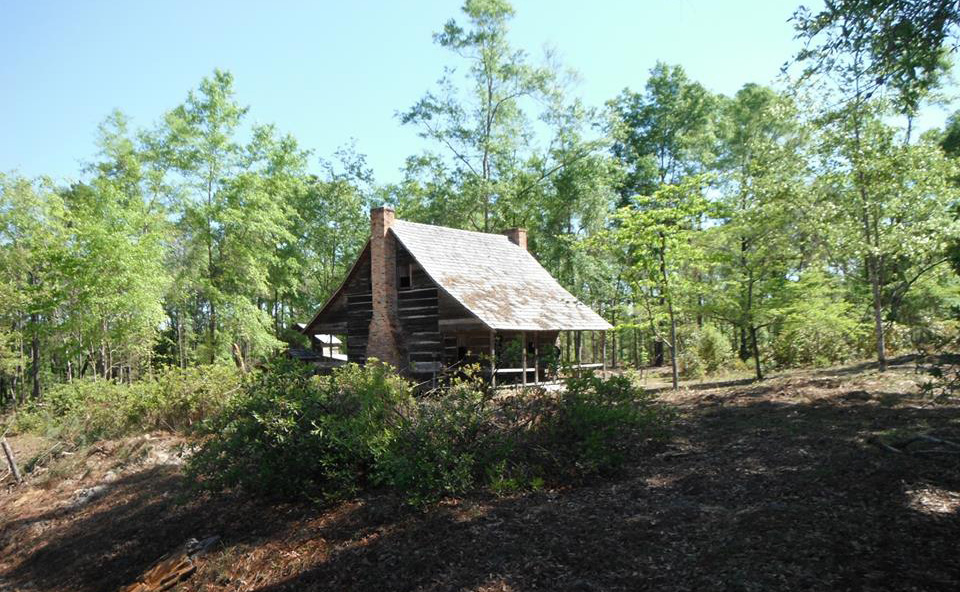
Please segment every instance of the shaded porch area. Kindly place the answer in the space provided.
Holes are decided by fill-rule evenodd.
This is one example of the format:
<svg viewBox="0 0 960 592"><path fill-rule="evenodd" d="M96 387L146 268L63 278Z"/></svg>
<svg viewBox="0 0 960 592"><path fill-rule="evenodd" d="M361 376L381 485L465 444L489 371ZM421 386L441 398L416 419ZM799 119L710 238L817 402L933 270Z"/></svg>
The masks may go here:
<svg viewBox="0 0 960 592"><path fill-rule="evenodd" d="M555 383L559 379L561 368L569 368L576 372L583 370L606 370L607 364L605 353L605 330L540 331L484 330L444 335L444 351L448 369L474 364L479 364L485 377L495 386L514 386L521 387Z"/></svg>

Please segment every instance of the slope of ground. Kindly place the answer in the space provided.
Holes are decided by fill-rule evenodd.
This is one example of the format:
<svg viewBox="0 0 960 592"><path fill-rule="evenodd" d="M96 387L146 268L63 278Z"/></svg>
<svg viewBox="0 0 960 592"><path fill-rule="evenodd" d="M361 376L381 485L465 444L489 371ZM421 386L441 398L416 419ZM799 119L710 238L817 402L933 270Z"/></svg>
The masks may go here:
<svg viewBox="0 0 960 592"><path fill-rule="evenodd" d="M135 582L161 558L191 538L221 537L178 590L485 590L732 590L960 590L960 451L940 440L960 442L960 408L917 400L913 366L901 366L882 376L862 367L792 373L760 383L704 384L660 395L680 409L674 437L664 448L634 462L620 479L503 498L481 496L449 501L424 512L407 509L391 496L371 495L327 509L253 501L227 496L190 500L185 491L174 441L162 436L113 444L116 450L87 453L88 475L54 484L25 486L0 494L0 590L115 590ZM117 451L132 448L121 465L115 462ZM84 492L103 486L87 500ZM933 439L910 441L920 433Z"/></svg>

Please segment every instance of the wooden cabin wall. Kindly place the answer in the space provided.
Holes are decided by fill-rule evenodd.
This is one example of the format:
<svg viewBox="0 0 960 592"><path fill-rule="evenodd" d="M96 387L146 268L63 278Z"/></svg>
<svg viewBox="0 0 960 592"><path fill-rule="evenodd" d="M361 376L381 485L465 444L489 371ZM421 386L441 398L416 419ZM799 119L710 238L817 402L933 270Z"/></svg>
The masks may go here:
<svg viewBox="0 0 960 592"><path fill-rule="evenodd" d="M490 337L489 329L473 315L460 303L445 292L440 291L438 299L439 313L439 323L442 342L442 362L447 365L452 365L461 360L461 351L467 352L465 357L468 361L479 360L480 356L489 355Z"/></svg>
<svg viewBox="0 0 960 592"><path fill-rule="evenodd" d="M408 251L402 245L397 244L398 295L397 310L402 333L402 345L405 349L411 372L415 374L428 374L440 369L435 365L442 361L442 343L439 326L439 291L436 285L415 261ZM408 286L401 287L401 274L408 275L410 281Z"/></svg>
<svg viewBox="0 0 960 592"><path fill-rule="evenodd" d="M361 266L345 287L347 318L347 340L346 345L348 361L363 364L366 360L366 349L369 332L369 326L372 316L371 269L369 257L359 265Z"/></svg>
<svg viewBox="0 0 960 592"><path fill-rule="evenodd" d="M441 361L441 340L438 323L437 289L429 287L420 287L398 291L398 317L402 331L402 339L411 369L415 373L432 372L436 369L431 364Z"/></svg>

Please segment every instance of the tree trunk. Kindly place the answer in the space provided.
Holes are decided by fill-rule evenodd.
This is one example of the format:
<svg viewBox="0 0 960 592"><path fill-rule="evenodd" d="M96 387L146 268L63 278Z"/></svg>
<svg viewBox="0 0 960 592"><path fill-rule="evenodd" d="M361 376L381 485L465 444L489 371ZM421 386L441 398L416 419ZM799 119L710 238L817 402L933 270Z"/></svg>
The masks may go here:
<svg viewBox="0 0 960 592"><path fill-rule="evenodd" d="M755 362L755 367L756 377L758 381L763 380L763 376L760 356L757 337L757 328L751 325L750 330L751 343Z"/></svg>
<svg viewBox="0 0 960 592"><path fill-rule="evenodd" d="M662 275L664 299L667 305L670 325L670 342L672 385L675 391L678 387L677 345L676 328L676 320L673 306L672 295L666 263L666 242L664 234L660 233L661 248L659 253L660 259L660 270Z"/></svg>
<svg viewBox="0 0 960 592"><path fill-rule="evenodd" d="M15 400L20 404L25 403L25 394L23 391L25 379L24 376L24 366L22 362L24 358L24 341L21 337L17 339L19 355L15 378L14 377L13 388Z"/></svg>
<svg viewBox="0 0 960 592"><path fill-rule="evenodd" d="M183 333L183 310L177 310L177 333L178 349L179 365L181 369L186 368L185 359L185 345Z"/></svg>
<svg viewBox="0 0 960 592"><path fill-rule="evenodd" d="M610 363L611 369L615 369L617 367L618 357L618 348L619 346L617 338L617 333L615 329L611 333L611 358Z"/></svg>
<svg viewBox="0 0 960 592"><path fill-rule="evenodd" d="M211 300L210 305L210 315L208 327L209 335L210 356L209 361L212 365L216 360L216 348L217 330L216 309L214 304Z"/></svg>
<svg viewBox="0 0 960 592"><path fill-rule="evenodd" d="M677 355L676 347L677 343L676 330L676 321L672 305L672 302L668 303L668 308L670 319L671 342L670 346L671 360L672 386L674 390L678 390L678 374Z"/></svg>
<svg viewBox="0 0 960 592"><path fill-rule="evenodd" d="M655 340L653 344L653 355L652 366L657 367L661 367L664 365L665 361L664 342L659 337L655 337Z"/></svg>
<svg viewBox="0 0 960 592"><path fill-rule="evenodd" d="M34 314L31 317L31 321L34 326L34 333L31 340L31 368L32 396L35 400L39 399L41 393L40 372L39 374L41 358L39 338L36 332L39 324L38 315Z"/></svg>
<svg viewBox="0 0 960 592"><path fill-rule="evenodd" d="M874 254L868 257L869 278L871 286L873 303L873 312L875 328L878 370L883 373L887 367L887 362L885 352L885 340L883 324L883 316L879 272L877 258Z"/></svg>

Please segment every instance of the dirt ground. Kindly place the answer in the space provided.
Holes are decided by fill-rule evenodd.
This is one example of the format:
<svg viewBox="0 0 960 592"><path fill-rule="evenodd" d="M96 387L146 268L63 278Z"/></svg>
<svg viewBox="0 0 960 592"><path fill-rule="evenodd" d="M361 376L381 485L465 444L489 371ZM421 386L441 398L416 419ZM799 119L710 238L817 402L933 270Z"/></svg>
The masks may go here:
<svg viewBox="0 0 960 592"><path fill-rule="evenodd" d="M679 392L661 391L660 396L680 409L672 439L637 457L620 477L587 485L499 498L485 495L447 501L426 511L406 509L392 496L374 494L326 509L221 496L190 500L185 493L176 438L160 435L107 444L77 455L72 478L39 475L32 484L0 491L0 591L111 591L133 583L164 555L193 537L221 536L217 546L176 590L207 591L356 590L573 591L642 590L806 591L815 590L960 591L960 449L938 440L960 442L960 405L931 405L917 397L913 365L904 364L881 376L865 366L791 373L762 382L697 383Z"/></svg>

